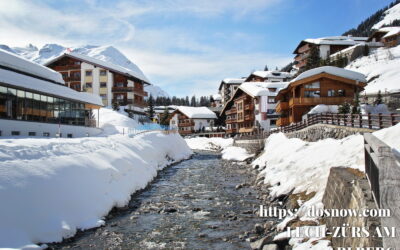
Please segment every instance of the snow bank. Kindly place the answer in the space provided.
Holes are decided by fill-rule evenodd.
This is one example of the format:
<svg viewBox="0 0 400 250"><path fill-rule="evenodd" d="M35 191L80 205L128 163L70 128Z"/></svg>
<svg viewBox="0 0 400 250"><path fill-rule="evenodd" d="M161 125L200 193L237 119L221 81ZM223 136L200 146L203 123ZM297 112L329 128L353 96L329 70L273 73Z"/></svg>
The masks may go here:
<svg viewBox="0 0 400 250"><path fill-rule="evenodd" d="M360 105L361 113L364 114L369 114L367 113L374 114L389 114L392 112L389 112L388 107L387 108L386 104L372 105L366 104L362 104Z"/></svg>
<svg viewBox="0 0 400 250"><path fill-rule="evenodd" d="M330 105L320 104L316 106L309 111L308 114L312 114L327 113L338 113L338 105Z"/></svg>
<svg viewBox="0 0 400 250"><path fill-rule="evenodd" d="M381 48L371 51L370 55L359 58L349 64L346 68L352 70L365 74L368 80L368 84L365 88L365 92L368 94L376 94L380 89L384 94L386 91L391 92L400 92L400 88L398 84L398 79L400 79L400 46L392 48Z"/></svg>
<svg viewBox="0 0 400 250"><path fill-rule="evenodd" d="M221 149L224 149L233 144L233 139L231 138L226 138L228 139L222 138L212 138L200 137L197 137L193 138L189 138L185 139L186 142L189 147L194 150L208 150L217 151Z"/></svg>
<svg viewBox="0 0 400 250"><path fill-rule="evenodd" d="M157 175L157 171L174 162L188 158L192 153L182 138L177 134L166 135L155 131L130 138L126 136L116 135L105 137L99 137L68 139L6 139L0 140L0 199L3 203L0 207L0 247L17 248L41 242L58 242L64 238L73 236L77 229L86 229L102 225L104 216L115 206L121 207L127 204L132 193L143 188Z"/></svg>
<svg viewBox="0 0 400 250"><path fill-rule="evenodd" d="M135 120L129 117L127 113L123 111L123 107L119 109L121 110L117 112L110 108L100 108L99 113L99 127L104 130L104 135L120 134L124 133L127 134L129 129L133 129L139 126L139 123ZM97 120L97 112L94 113Z"/></svg>
<svg viewBox="0 0 400 250"><path fill-rule="evenodd" d="M255 155L253 154L249 154L244 148L232 146L229 146L222 151L222 159L226 160L237 161L244 161L249 158Z"/></svg>
<svg viewBox="0 0 400 250"><path fill-rule="evenodd" d="M384 142L389 146L392 147L394 153L400 160L400 123L395 126L385 129L383 129L373 133L375 136Z"/></svg>
<svg viewBox="0 0 400 250"><path fill-rule="evenodd" d="M396 5L389 9L384 12L384 16L382 20L375 24L372 28L373 29L378 29L385 25L391 25L393 21L398 20L400 20L400 3Z"/></svg>

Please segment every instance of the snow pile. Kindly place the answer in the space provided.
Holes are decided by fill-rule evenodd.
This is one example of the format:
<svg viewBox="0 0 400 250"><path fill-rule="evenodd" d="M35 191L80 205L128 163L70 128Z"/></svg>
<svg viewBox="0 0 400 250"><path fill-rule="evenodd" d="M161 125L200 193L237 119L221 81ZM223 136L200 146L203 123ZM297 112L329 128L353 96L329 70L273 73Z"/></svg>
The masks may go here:
<svg viewBox="0 0 400 250"><path fill-rule="evenodd" d="M206 107L199 107L181 106L176 106L176 109L183 113L185 115L189 118L194 119L217 119L217 117L215 113L208 108Z"/></svg>
<svg viewBox="0 0 400 250"><path fill-rule="evenodd" d="M312 114L327 113L338 113L338 105L330 105L320 104L318 105L317 105L308 112L308 114Z"/></svg>
<svg viewBox="0 0 400 250"><path fill-rule="evenodd" d="M360 105L361 113L364 114L384 114L390 114L390 113L386 104L372 105L366 104L362 104Z"/></svg>
<svg viewBox="0 0 400 250"><path fill-rule="evenodd" d="M127 134L130 129L133 129L139 126L139 123L135 120L129 117L127 113L123 111L123 108L120 108L120 111L115 111L110 108L101 108L99 111L99 127L104 130L103 134L106 135L119 134L123 134L121 133ZM94 113L97 120L97 112Z"/></svg>
<svg viewBox="0 0 400 250"><path fill-rule="evenodd" d="M381 48L371 51L370 55L359 58L349 64L346 69L357 71L367 76L368 84L365 88L365 92L368 94L376 94L380 89L382 93L389 92L400 92L400 87L398 83L398 79L400 79L400 46L392 48Z"/></svg>
<svg viewBox="0 0 400 250"><path fill-rule="evenodd" d="M261 96L276 96L279 91L280 90L287 87L289 84L289 82L245 82L239 86L239 88L249 95L254 97ZM268 88L276 88L277 90L273 92L269 91Z"/></svg>
<svg viewBox="0 0 400 250"><path fill-rule="evenodd" d="M394 153L400 160L400 123L395 126L385 129L380 130L373 133L374 135L384 142L389 146L392 147Z"/></svg>
<svg viewBox="0 0 400 250"><path fill-rule="evenodd" d="M221 149L225 149L233 144L233 139L231 138L226 138L228 139L222 138L216 138L196 137L194 138L189 138L185 139L186 142L189 147L194 150L209 150L216 151Z"/></svg>
<svg viewBox="0 0 400 250"><path fill-rule="evenodd" d="M287 72L273 71L255 71L250 75L260 76L258 77L266 78L283 79L288 78L292 78L292 74Z"/></svg>
<svg viewBox="0 0 400 250"><path fill-rule="evenodd" d="M400 20L400 3L396 5L389 9L384 12L384 16L382 20L374 25L372 28L373 29L378 29L385 25L391 25L393 21L398 20Z"/></svg>
<svg viewBox="0 0 400 250"><path fill-rule="evenodd" d="M86 229L99 226L104 224L104 216L115 206L121 207L127 204L132 193L143 188L157 175L157 171L172 163L188 158L192 153L182 138L177 134L166 135L161 133L152 132L131 138L120 135L113 136L70 139L6 139L0 140L0 200L3 201L0 207L0 247L11 248L17 248L42 242L58 242L64 238L73 236L78 229Z"/></svg>
<svg viewBox="0 0 400 250"><path fill-rule="evenodd" d="M226 147L222 152L222 159L226 160L235 161L244 161L249 158L254 156L254 154L249 154L244 148L232 146L228 146L230 147Z"/></svg>
<svg viewBox="0 0 400 250"><path fill-rule="evenodd" d="M309 70L302 73L290 82L295 82L300 80L314 76L322 73L326 73L332 75L350 79L361 82L366 82L366 80L365 75L358 72L356 72L352 70L340 68L332 66L322 66L324 67L320 67Z"/></svg>

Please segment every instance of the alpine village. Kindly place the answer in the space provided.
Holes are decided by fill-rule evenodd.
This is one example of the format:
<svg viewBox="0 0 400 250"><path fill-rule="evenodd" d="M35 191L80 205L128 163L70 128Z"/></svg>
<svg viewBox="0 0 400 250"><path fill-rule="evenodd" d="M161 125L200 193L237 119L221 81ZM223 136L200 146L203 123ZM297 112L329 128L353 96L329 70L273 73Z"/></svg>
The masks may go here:
<svg viewBox="0 0 400 250"><path fill-rule="evenodd" d="M52 43L37 47L31 44L21 47L3 43L0 36L0 201L0 249L243 249L272 250L305 249L352 250L395 250L400 246L400 0L396 0L366 19L357 27L340 34L334 33L324 37L303 37L286 53L288 61L278 67L267 59L255 70L250 64L243 74L225 73L212 82L207 95L197 94L196 85L189 96L170 95L159 87L152 74L161 67L145 67L150 78L124 53L112 45L64 46ZM15 1L9 9L10 14L36 7L27 1ZM123 2L114 6L121 11L110 15L125 25L125 17L132 15L129 8L122 10ZM101 1L81 1L92 9L99 5ZM49 11L53 6L44 0L40 7ZM74 25L76 16L72 15L63 20ZM154 8L134 9L142 14ZM106 30L113 28L98 22ZM66 1L58 9L73 2ZM143 54L138 50L139 63ZM128 42L130 33L124 30ZM179 43L191 42L182 38Z"/></svg>

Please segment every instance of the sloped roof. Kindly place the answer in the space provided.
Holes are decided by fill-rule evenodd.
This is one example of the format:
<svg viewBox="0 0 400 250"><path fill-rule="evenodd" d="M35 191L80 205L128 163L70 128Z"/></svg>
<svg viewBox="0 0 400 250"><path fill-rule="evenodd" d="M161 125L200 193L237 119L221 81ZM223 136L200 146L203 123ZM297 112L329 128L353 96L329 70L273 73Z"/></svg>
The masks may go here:
<svg viewBox="0 0 400 250"><path fill-rule="evenodd" d="M297 81L323 73L325 73L345 78L365 83L366 82L366 78L364 74L350 70L345 69L332 66L325 66L323 67L315 68L304 72L291 81L291 83Z"/></svg>
<svg viewBox="0 0 400 250"><path fill-rule="evenodd" d="M302 40L298 45L292 54L296 54L298 49L303 45L307 43L309 43L319 45L346 45L351 46L357 44L366 42L368 39L368 37L361 37L341 36L333 36L329 37L315 38L310 38Z"/></svg>
<svg viewBox="0 0 400 250"><path fill-rule="evenodd" d="M222 80L219 86L219 90L221 90L223 84L235 85L239 85L245 81L247 79L243 78L226 78Z"/></svg>
<svg viewBox="0 0 400 250"><path fill-rule="evenodd" d="M255 71L250 75L255 75L264 78L275 78L279 79L290 78L292 77L292 74L287 72L273 71Z"/></svg>
<svg viewBox="0 0 400 250"><path fill-rule="evenodd" d="M262 96L275 96L278 91L281 89L286 87L289 83L290 82L246 82L239 86L239 90L240 89L249 95L253 97ZM277 88L276 92L272 92L267 89L270 88Z"/></svg>
<svg viewBox="0 0 400 250"><path fill-rule="evenodd" d="M45 63L46 66L62 58L63 57L68 56L73 58L79 60L92 64L97 65L103 68L111 70L121 74L126 75L130 77L136 78L143 81L148 84L150 84L150 82L145 75L140 72L134 71L130 69L108 62L98 59L85 55L80 54L75 52L68 52L70 53L65 53Z"/></svg>
<svg viewBox="0 0 400 250"><path fill-rule="evenodd" d="M60 73L39 64L33 62L14 54L4 50L0 48L0 66L12 69L19 72L35 76L36 77L64 85L65 83Z"/></svg>
<svg viewBox="0 0 400 250"><path fill-rule="evenodd" d="M177 110L178 110L191 119L217 119L217 117L215 113L206 107L197 107L181 106L177 106Z"/></svg>

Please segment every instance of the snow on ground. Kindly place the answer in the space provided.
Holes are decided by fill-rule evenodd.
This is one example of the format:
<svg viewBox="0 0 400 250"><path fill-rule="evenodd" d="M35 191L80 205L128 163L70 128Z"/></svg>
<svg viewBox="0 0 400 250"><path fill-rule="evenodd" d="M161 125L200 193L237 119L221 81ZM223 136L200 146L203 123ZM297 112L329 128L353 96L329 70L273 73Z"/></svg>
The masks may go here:
<svg viewBox="0 0 400 250"><path fill-rule="evenodd" d="M235 161L244 161L249 158L255 155L253 154L249 154L245 149L241 147L229 146L230 147L226 147L222 152L222 159L226 160Z"/></svg>
<svg viewBox="0 0 400 250"><path fill-rule="evenodd" d="M3 203L0 207L0 247L17 248L31 244L60 241L64 238L73 236L77 229L86 229L99 226L104 224L104 216L115 206L121 207L127 204L132 193L143 188L157 175L157 171L174 162L188 158L192 153L182 138L177 134L166 134L151 132L130 138L122 135L115 135L107 137L99 137L68 139L6 139L0 140L0 199Z"/></svg>
<svg viewBox="0 0 400 250"><path fill-rule="evenodd" d="M212 138L200 137L197 137L193 138L189 138L185 139L186 142L191 149L196 150L209 150L216 151L227 148L228 146L232 146L233 142L233 138L226 138L228 139L222 138L216 138L218 137Z"/></svg>
<svg viewBox="0 0 400 250"><path fill-rule="evenodd" d="M365 74L368 80L368 84L365 89L365 92L373 94L378 92L380 89L382 93L387 92L400 92L400 87L398 83L398 79L400 79L400 46L392 48L381 48L371 51L370 55L359 58L349 64L346 68L352 70Z"/></svg>
<svg viewBox="0 0 400 250"><path fill-rule="evenodd" d="M384 16L382 20L375 24L372 28L373 29L378 29L385 25L391 25L392 22L396 20L400 20L400 3L396 5L389 9L384 12Z"/></svg>
<svg viewBox="0 0 400 250"><path fill-rule="evenodd" d="M115 111L111 108L99 108L99 114L96 112L94 112L95 117L99 116L99 127L104 130L103 135L119 134L123 134L121 133L127 134L129 129L133 129L140 125L135 119L129 118L127 112L126 114L121 107L119 111Z"/></svg>
<svg viewBox="0 0 400 250"><path fill-rule="evenodd" d="M308 194L315 191L315 196L307 201L302 201L296 216L302 220L315 220L319 218L308 218L306 212L314 206L316 209L323 208L322 200L331 167L345 167L358 169L364 172L364 152L363 137L360 135L353 135L339 140L331 139L327 139L314 142L308 142L295 138L289 139L282 133L277 133L270 136L266 141L264 152L251 164L255 167L257 165L264 169L259 174L265 176L264 182L270 186L270 196L275 197L292 192L294 194L304 192ZM372 133L393 148L393 152L400 157L400 123L395 126ZM287 217L278 225L278 229L283 230L288 222L296 217Z"/></svg>
<svg viewBox="0 0 400 250"><path fill-rule="evenodd" d="M330 105L321 104L317 105L308 112L308 114L328 113L338 113L338 105Z"/></svg>

